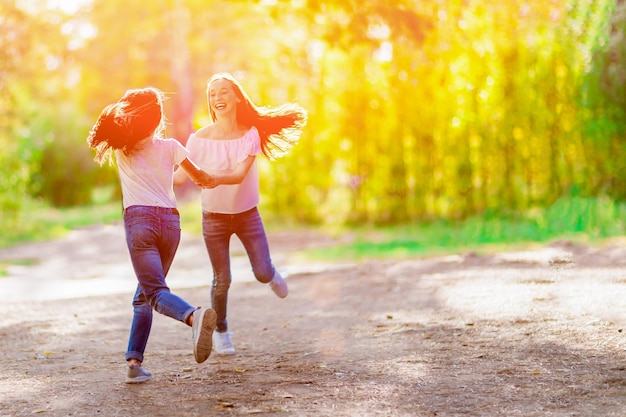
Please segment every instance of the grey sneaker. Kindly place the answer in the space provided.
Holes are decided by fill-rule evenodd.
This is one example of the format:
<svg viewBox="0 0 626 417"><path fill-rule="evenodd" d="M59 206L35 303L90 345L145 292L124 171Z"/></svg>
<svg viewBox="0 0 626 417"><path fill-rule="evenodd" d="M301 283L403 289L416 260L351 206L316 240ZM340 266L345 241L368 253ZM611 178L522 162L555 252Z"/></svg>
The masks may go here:
<svg viewBox="0 0 626 417"><path fill-rule="evenodd" d="M231 332L224 332L222 333L217 331L213 333L213 347L216 353L220 355L235 355L235 349L232 343L230 336L231 336Z"/></svg>
<svg viewBox="0 0 626 417"><path fill-rule="evenodd" d="M272 280L269 284L272 290L279 298L283 298L287 297L288 293L288 287L286 282L279 273L275 273L275 274Z"/></svg>
<svg viewBox="0 0 626 417"><path fill-rule="evenodd" d="M131 384L143 383L148 381L152 379L152 373L140 365L134 364L129 364L128 369L126 383Z"/></svg>
<svg viewBox="0 0 626 417"><path fill-rule="evenodd" d="M214 310L200 307L194 312L194 319L192 327L194 357L197 363L202 363L210 356L212 348L212 335L216 325L216 314Z"/></svg>

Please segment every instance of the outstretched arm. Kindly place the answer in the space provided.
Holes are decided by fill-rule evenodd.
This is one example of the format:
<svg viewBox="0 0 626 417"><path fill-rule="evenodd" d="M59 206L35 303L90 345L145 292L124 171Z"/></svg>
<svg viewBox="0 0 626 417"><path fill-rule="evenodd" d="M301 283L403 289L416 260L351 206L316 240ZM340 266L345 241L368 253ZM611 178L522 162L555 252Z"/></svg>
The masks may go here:
<svg viewBox="0 0 626 417"><path fill-rule="evenodd" d="M188 177L188 175L185 170L180 167L182 166L179 166L174 173L173 182L174 180L174 185L178 186L183 185Z"/></svg>
<svg viewBox="0 0 626 417"><path fill-rule="evenodd" d="M256 155L250 155L233 169L213 172L209 174L198 167L191 160L186 159L180 164L180 168L174 173L174 183L177 185L183 184L185 178L185 174L189 176L195 184L203 188L213 188L221 184L227 185L232 184L238 184L242 182L248 173L256 158Z"/></svg>
<svg viewBox="0 0 626 417"><path fill-rule="evenodd" d="M201 187L208 188L212 188L217 185L212 175L210 175L206 172L198 167L194 162L187 158L181 162L180 167L191 179L197 185ZM179 184L183 182L181 178L182 173L180 169L175 172L174 177L174 183Z"/></svg>

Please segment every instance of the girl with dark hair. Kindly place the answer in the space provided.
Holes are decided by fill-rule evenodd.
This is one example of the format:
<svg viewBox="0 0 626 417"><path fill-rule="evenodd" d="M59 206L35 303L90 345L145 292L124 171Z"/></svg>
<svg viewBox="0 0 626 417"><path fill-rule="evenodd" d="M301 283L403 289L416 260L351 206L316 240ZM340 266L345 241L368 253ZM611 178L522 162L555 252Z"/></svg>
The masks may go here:
<svg viewBox="0 0 626 417"><path fill-rule="evenodd" d="M132 304L134 313L126 356L127 368L127 383L141 383L152 379L152 374L142 366L145 350L150 333L154 310L191 326L192 330L194 357L198 363L204 362L210 355L212 348L212 335L216 322L215 310L198 307L197 309L170 291L166 283L166 276L173 261L180 239L180 220L173 188L173 175L175 166L179 165L198 185L212 186L209 176L188 159L189 151L174 139L161 138L165 123L162 104L163 96L157 88L130 89L116 102L105 107L91 130L87 139L89 147L96 150L95 160L101 165L106 161L112 163L114 153L117 163L123 198L123 214L126 238L131 260L138 282Z"/></svg>
<svg viewBox="0 0 626 417"><path fill-rule="evenodd" d="M228 292L232 280L230 266L230 238L234 234L240 239L249 257L254 275L259 282L267 284L279 298L285 298L288 293L288 285L272 263L263 223L257 207L259 200L259 174L257 166L257 156L262 153L271 160L284 155L298 142L301 132L307 121L307 112L297 104L286 104L276 107L258 107L252 102L236 79L228 73L217 73L209 80L206 91L209 111L213 122L190 135L186 146L194 160L210 175L212 188L203 188L201 195L203 235L213 270L213 279L211 291L212 305L217 314L216 330L213 334L213 347L219 355L235 355L226 317ZM177 172L175 180L179 184L185 179Z"/></svg>

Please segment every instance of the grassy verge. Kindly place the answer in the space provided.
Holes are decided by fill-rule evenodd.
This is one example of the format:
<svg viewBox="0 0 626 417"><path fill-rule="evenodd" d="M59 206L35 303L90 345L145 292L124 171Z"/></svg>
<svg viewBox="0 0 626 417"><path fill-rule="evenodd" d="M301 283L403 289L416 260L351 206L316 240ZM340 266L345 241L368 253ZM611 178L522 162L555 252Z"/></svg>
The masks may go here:
<svg viewBox="0 0 626 417"><path fill-rule="evenodd" d="M27 212L20 213L19 215L2 221L2 228L5 232L0 237L0 248L5 248L22 243L49 240L62 237L70 231L74 229L95 224L106 224L121 220L121 206L119 202L113 203L77 207L62 209L54 208L41 204L33 203Z"/></svg>
<svg viewBox="0 0 626 417"><path fill-rule="evenodd" d="M385 228L363 228L339 233L350 233L353 237L350 243L308 251L307 256L319 259L332 260L379 258L398 258L453 253L464 251L491 252L505 248L523 247L550 242L556 240L568 240L600 245L607 240L626 235L626 204L603 198L595 199L576 197L569 197L559 200L548 209L536 209L522 215L509 216L486 213L480 216L457 222L451 221L438 221L426 224L399 225Z"/></svg>
<svg viewBox="0 0 626 417"><path fill-rule="evenodd" d="M60 238L75 229L96 224L106 224L121 221L121 202L98 201L92 205L68 208L54 208L42 202L34 200L28 202L22 211L13 215L3 214L0 220L0 229L4 231L0 236L0 249L9 247L24 243L50 240ZM6 270L9 261L0 259L0 278L6 275ZM29 260L10 261L11 264L23 264Z"/></svg>
<svg viewBox="0 0 626 417"><path fill-rule="evenodd" d="M523 215L506 216L487 213L461 222L439 221L426 224L401 225L384 228L365 227L354 229L339 228L327 233L352 237L349 242L332 247L309 250L303 255L308 258L330 260L357 260L369 258L397 258L449 253L457 253L461 251L490 251L515 246L525 246L562 239L599 244L605 239L626 235L626 205L607 199L589 199L577 197L568 197L560 200L547 209L537 209ZM94 224L107 224L121 221L121 202L107 202L103 201L89 206L64 209L54 209L34 201L18 219L1 219L0 224L5 232L0 237L0 248L31 241L42 241L61 237L73 229ZM188 233L201 234L200 211L198 202L194 200L180 205L182 229ZM268 231L281 230L281 225L267 224Z"/></svg>

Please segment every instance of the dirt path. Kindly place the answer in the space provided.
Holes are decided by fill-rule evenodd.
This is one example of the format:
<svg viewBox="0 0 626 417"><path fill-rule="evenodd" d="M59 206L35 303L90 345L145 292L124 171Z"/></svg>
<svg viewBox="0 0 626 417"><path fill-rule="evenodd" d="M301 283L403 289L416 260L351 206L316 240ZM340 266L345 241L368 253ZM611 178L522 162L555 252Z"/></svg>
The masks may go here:
<svg viewBox="0 0 626 417"><path fill-rule="evenodd" d="M209 416L622 416L626 415L626 285L626 247L622 244L600 249L558 243L529 252L480 256L472 254L426 259L364 262L352 265L302 265L291 251L327 242L329 238L309 233L270 235L275 262L289 271L290 297L278 300L269 289L249 279L244 257L235 261L239 277L232 287L228 318L238 352L234 357L211 356L203 365L193 362L190 328L157 314L144 363L155 375L154 381L134 387L124 384L124 354L131 317L130 299L134 283L118 227L83 230L59 242L26 246L0 251L0 261L31 259L9 268L9 276L0 280L0 416ZM197 305L208 305L208 261L200 240L185 237L170 278L175 291Z"/></svg>

